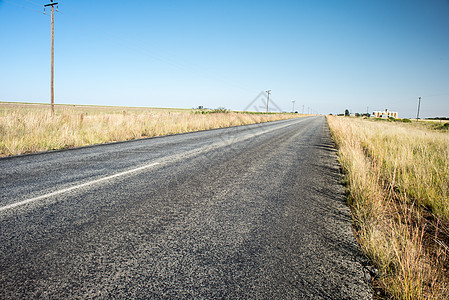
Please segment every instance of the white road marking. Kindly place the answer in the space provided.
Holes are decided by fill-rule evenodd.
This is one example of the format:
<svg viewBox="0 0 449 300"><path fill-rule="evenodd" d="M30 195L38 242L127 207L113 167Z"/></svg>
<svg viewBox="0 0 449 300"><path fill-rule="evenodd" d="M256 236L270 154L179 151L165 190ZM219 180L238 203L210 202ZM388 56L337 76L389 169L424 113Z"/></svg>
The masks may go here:
<svg viewBox="0 0 449 300"><path fill-rule="evenodd" d="M119 173L81 184L36 197L7 205L0 208L0 212L27 204L61 194L69 192L73 190L96 184L102 182L115 178L140 171L153 166L166 163L171 161L172 162L185 159L199 154L203 152L214 150L223 147L228 146L231 144L247 140L255 137L264 134L287 127L293 125L289 123L253 133L251 133L238 138L231 139L231 141L225 140L212 144L208 145L179 154L164 158L161 162L157 162ZM297 119L302 122L302 118ZM298 121L293 123L299 123Z"/></svg>
<svg viewBox="0 0 449 300"><path fill-rule="evenodd" d="M109 176L98 179L81 184L60 190L33 198L10 204L2 207L0 207L0 212L5 210L10 209L30 203L57 195L69 192L73 190L96 184L102 182L106 181L133 173L152 167L160 163L154 163L143 166L137 168L122 172Z"/></svg>

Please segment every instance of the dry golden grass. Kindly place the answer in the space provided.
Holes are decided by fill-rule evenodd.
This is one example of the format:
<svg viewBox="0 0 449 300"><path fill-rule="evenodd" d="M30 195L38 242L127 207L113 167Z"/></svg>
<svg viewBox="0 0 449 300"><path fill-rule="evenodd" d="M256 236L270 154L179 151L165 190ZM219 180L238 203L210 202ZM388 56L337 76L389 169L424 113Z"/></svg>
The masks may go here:
<svg viewBox="0 0 449 300"><path fill-rule="evenodd" d="M383 289L387 294L395 299L447 299L449 295L446 287L447 281L447 250L448 232L444 224L448 224L449 216L449 133L418 127L413 124L402 124L381 122L352 118L341 118L329 116L328 122L339 150L339 158L345 172L345 180L348 186L349 200L360 244L363 250L380 271L380 276L377 280L377 286Z"/></svg>
<svg viewBox="0 0 449 300"><path fill-rule="evenodd" d="M55 108L56 112L55 117L50 117L49 105L32 104L0 103L0 156L7 156L48 150L52 150L118 141L180 133L271 121L298 117L298 115L288 114L249 114L229 112L225 113L197 114L193 110L177 109L161 109L118 107L58 105Z"/></svg>

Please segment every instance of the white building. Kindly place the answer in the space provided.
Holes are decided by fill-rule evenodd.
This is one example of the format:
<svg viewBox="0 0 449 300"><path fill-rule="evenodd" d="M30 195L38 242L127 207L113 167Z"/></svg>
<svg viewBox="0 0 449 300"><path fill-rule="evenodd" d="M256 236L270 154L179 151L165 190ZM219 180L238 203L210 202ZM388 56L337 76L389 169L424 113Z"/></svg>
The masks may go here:
<svg viewBox="0 0 449 300"><path fill-rule="evenodd" d="M392 112L387 109L384 111L373 111L372 116L378 118L388 118L390 117L394 118L398 118L398 112Z"/></svg>

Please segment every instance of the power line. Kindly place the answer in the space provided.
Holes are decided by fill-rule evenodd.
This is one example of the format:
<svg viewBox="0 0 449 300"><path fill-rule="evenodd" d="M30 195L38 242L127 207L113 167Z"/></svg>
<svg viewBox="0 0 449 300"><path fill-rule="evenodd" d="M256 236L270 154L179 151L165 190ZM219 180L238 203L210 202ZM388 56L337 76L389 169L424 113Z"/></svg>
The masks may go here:
<svg viewBox="0 0 449 300"><path fill-rule="evenodd" d="M154 51L156 45L154 45L149 49L140 45L142 41L131 41L115 34L115 33L91 25L86 29L82 24L86 22L76 22L76 23L68 21L69 18L75 19L76 17L70 15L70 10L85 19L91 20L95 20L94 18L66 3L64 3L65 14L68 18L64 18L61 22L68 23L81 29L86 30L90 33L94 31L102 35L102 38L109 41L120 45L129 49L150 57L174 68L183 71L187 71L193 73L199 77L235 87L241 89L250 91L253 90L244 84L229 77L217 74L214 72L207 71L200 67L195 63L188 64L172 58L171 56L173 56L164 49L159 49L166 54L158 53Z"/></svg>
<svg viewBox="0 0 449 300"><path fill-rule="evenodd" d="M21 4L19 4L5 0L3 0L3 2L11 4L25 9L40 13L41 14L45 14L44 12L40 11L37 10L23 5Z"/></svg>
<svg viewBox="0 0 449 300"><path fill-rule="evenodd" d="M442 93L438 94L424 95L423 96L427 98L432 97L442 96L449 95L449 93Z"/></svg>
<svg viewBox="0 0 449 300"><path fill-rule="evenodd" d="M69 24L73 27L86 31L90 33L95 32L101 34L102 39L107 40L113 43L129 49L158 61L175 69L193 74L201 80L210 80L225 85L233 86L235 88L248 91L253 91L253 89L244 82L240 81L219 73L206 70L197 63L193 62L187 63L176 58L176 54L168 52L167 49L159 48L158 50L155 43L151 48L143 46L142 40L130 40L117 35L112 31L101 28L96 25L86 25L86 20L92 21L96 21L96 19L82 11L64 2L64 13L66 17L60 20L61 23ZM80 16L83 20L83 22L79 22ZM57 10L56 10L58 13L63 13Z"/></svg>
<svg viewBox="0 0 449 300"><path fill-rule="evenodd" d="M254 90L244 82L239 81L222 74L219 74L205 70L199 66L199 64L194 62L190 63L182 62L164 49L156 50L154 45L150 48L143 45L142 40L130 40L117 35L113 32L91 24L86 24L85 20L93 20L95 19L83 12L64 3L64 12L65 18L61 19L62 23L70 25L75 28L83 30L90 33L95 32L100 34L101 38L120 45L129 49L135 52L139 52L144 55L152 58L176 69L186 72L190 72L194 74L199 78L210 80L217 82L224 85L230 85L236 88L249 91ZM12 0L4 0L4 2L45 15L49 15L49 13L36 10L31 7L12 2ZM28 2L31 6L38 5L34 1L26 0L21 0ZM55 7L55 12L62 13L56 7ZM84 22L80 22L80 15L82 20Z"/></svg>
<svg viewBox="0 0 449 300"><path fill-rule="evenodd" d="M22 0L32 4L37 6L40 7L41 7L41 4L38 4L32 1L28 0Z"/></svg>

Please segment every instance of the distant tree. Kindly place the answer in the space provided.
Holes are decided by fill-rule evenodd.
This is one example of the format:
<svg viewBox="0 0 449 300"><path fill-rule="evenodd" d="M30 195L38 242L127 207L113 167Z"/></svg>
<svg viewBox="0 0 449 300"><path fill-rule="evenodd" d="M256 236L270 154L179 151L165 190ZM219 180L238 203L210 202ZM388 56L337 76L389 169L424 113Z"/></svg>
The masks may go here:
<svg viewBox="0 0 449 300"><path fill-rule="evenodd" d="M348 109L346 109L344 115L346 116L350 116L350 113Z"/></svg>
<svg viewBox="0 0 449 300"><path fill-rule="evenodd" d="M224 107L218 107L218 108L211 111L211 113L227 113L230 111Z"/></svg>
<svg viewBox="0 0 449 300"><path fill-rule="evenodd" d="M360 117L360 113L355 113L356 118L357 117Z"/></svg>

